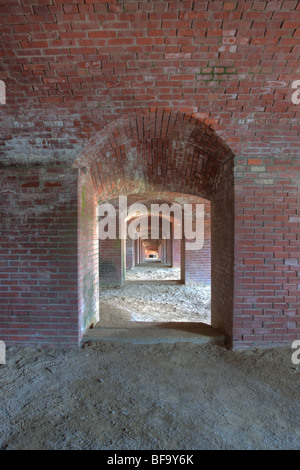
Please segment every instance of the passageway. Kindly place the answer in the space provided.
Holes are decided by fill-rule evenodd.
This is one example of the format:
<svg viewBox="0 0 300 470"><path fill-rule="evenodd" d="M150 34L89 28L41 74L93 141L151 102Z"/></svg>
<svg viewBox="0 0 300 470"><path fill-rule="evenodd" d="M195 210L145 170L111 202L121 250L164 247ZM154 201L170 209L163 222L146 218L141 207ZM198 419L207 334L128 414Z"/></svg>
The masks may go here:
<svg viewBox="0 0 300 470"><path fill-rule="evenodd" d="M93 187L94 201L97 206L101 237L90 226L90 233L83 236L88 245L81 255L82 262L80 300L82 315L82 332L103 320L111 305L103 304L103 292L112 289L108 295L110 303L117 292L125 292L129 289L136 289L142 303L146 282L140 287L126 285L126 272L144 262L150 254L155 255L165 264L181 268L179 281L174 294L169 292L173 299L186 289L193 289L204 284L211 284L211 326L232 338L233 300L233 213L234 192L232 175L233 153L225 142L207 125L192 116L165 110L162 115L154 110L145 109L141 114L132 113L114 122L105 133L100 131L81 153L76 163ZM152 206L169 206L169 212L159 209L157 216L159 223L157 227L158 236L153 237L149 217ZM117 318L123 318L125 313L129 316L130 323L134 323L131 317L139 313L122 300L114 305L118 311ZM198 219L205 231L196 240L198 245L191 247ZM201 302L192 311L188 310L188 322L195 314L199 324L199 309ZM162 225L168 218L171 223L171 235L166 235ZM172 307L172 314L183 303L181 298ZM176 236L182 215L183 221L181 236ZM86 207L86 192L84 186L82 206ZM106 236L106 224L113 236ZM178 212L172 209L173 205L179 206ZM100 288L100 303L98 293L98 284ZM181 310L185 313L186 303ZM153 303L156 312L158 305ZM98 246L95 236L99 238Z"/></svg>
<svg viewBox="0 0 300 470"><path fill-rule="evenodd" d="M201 322L209 325L211 321L210 285L200 285L190 286L182 284L178 279L178 268L156 268L147 265L134 267L128 275L129 279L122 287L116 288L105 287L100 289L100 318L99 327L134 327L134 322Z"/></svg>
<svg viewBox="0 0 300 470"><path fill-rule="evenodd" d="M153 260L155 261L146 261L143 263L136 266L132 269L126 272L126 281L136 282L143 281L147 282L162 281L181 281L181 271L180 267L171 267L159 261Z"/></svg>

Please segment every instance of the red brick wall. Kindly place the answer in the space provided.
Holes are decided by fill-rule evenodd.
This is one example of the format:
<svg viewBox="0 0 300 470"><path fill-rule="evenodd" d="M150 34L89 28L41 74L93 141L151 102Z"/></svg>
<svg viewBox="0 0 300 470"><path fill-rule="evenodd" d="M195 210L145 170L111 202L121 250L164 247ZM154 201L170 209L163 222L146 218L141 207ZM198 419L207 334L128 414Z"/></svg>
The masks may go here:
<svg viewBox="0 0 300 470"><path fill-rule="evenodd" d="M58 168L34 168L6 169L0 173L0 209L1 213L0 232L0 338L8 344L47 345L74 346L78 344L78 289L77 260L78 242L77 237L78 223L77 219L78 213L77 191L78 175L77 170Z"/></svg>
<svg viewBox="0 0 300 470"><path fill-rule="evenodd" d="M134 263L135 265L139 264L139 249L138 240L135 240L134 243L134 256L135 260L134 258L135 263Z"/></svg>
<svg viewBox="0 0 300 470"><path fill-rule="evenodd" d="M211 205L211 219L212 269L212 325L223 330L232 338L234 275L234 170L234 163L232 159L223 165L223 166Z"/></svg>
<svg viewBox="0 0 300 470"><path fill-rule="evenodd" d="M300 338L300 237L300 160L283 157L265 157L243 158L236 158L235 196L236 200L235 219L235 289L233 342L236 347L282 343L290 344L295 339Z"/></svg>
<svg viewBox="0 0 300 470"><path fill-rule="evenodd" d="M64 3L59 0L43 1L42 5L20 0L0 6L0 19L3 48L0 58L0 77L7 85L7 105L1 105L0 124L0 165L38 163L76 164L80 167L90 167L98 197L104 200L120 193L172 191L212 198L212 257L213 321L230 333L234 322L234 344L239 346L287 341L299 335L299 282L299 225L298 221L299 189L299 107L292 103L292 83L299 78L299 33L300 5L297 0L251 1L202 0L190 1L97 1ZM1 177L1 206L3 225L1 229L1 293L1 325L8 341L51 344L60 341L64 344L72 344L78 340L78 316L74 325L76 286L73 249L78 249L78 241L73 232L76 220L69 216L78 208L76 173L36 169L15 171L5 168ZM236 155L234 208L230 167L223 172L221 165L232 153ZM233 229L235 223L235 278L233 263ZM69 245L70 251L64 254L60 243ZM233 278L235 285L235 305L233 318ZM216 180L220 183L215 195ZM57 321L62 314L63 324Z"/></svg>
<svg viewBox="0 0 300 470"><path fill-rule="evenodd" d="M173 256L172 263L173 267L180 267L181 265L181 240L174 239L173 242L173 253L172 251Z"/></svg>
<svg viewBox="0 0 300 470"><path fill-rule="evenodd" d="M125 278L124 264L124 258L125 254L124 249L124 241L118 240L120 239L114 240L106 239L108 240L99 240L99 272L100 286L115 286L122 285Z"/></svg>
<svg viewBox="0 0 300 470"><path fill-rule="evenodd" d="M210 239L207 239L204 246L201 250L185 250L185 284L211 284L211 252Z"/></svg>
<svg viewBox="0 0 300 470"><path fill-rule="evenodd" d="M79 212L78 216L79 230L79 256L78 265L79 283L79 336L81 337L86 328L99 320L99 245L97 221L97 201L95 191L89 173L81 171L79 181Z"/></svg>
<svg viewBox="0 0 300 470"><path fill-rule="evenodd" d="M209 201L202 199L201 203L204 207L204 246L199 250L185 250L184 260L185 258L185 284L211 284L211 205ZM193 226L193 230L195 230L196 226ZM188 240L187 243L191 243Z"/></svg>

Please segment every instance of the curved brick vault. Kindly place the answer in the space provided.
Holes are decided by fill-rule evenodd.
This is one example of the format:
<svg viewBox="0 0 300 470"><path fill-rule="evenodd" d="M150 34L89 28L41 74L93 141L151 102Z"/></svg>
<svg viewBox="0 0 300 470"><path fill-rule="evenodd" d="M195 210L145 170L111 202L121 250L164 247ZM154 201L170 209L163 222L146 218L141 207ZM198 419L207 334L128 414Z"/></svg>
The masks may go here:
<svg viewBox="0 0 300 470"><path fill-rule="evenodd" d="M232 152L223 140L205 122L184 113L158 109L146 109L141 111L124 116L108 125L92 139L80 155L75 165L80 168L87 167L91 170L91 175L99 196L99 202L115 197L120 194L141 193L152 191L170 191L196 195L210 199L220 172L220 163L233 156Z"/></svg>

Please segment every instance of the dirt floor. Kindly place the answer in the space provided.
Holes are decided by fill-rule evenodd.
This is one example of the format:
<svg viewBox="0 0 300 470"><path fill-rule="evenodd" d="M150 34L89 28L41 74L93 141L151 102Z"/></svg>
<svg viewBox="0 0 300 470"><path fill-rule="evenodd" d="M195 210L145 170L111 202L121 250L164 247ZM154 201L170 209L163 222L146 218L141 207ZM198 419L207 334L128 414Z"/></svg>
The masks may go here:
<svg viewBox="0 0 300 470"><path fill-rule="evenodd" d="M177 268L158 267L150 262L146 267L137 267L127 272L125 285L120 288L102 288L100 292L100 310L101 326L104 327L121 325L129 321L160 322L180 321L185 322L199 322L210 324L211 320L211 293L210 286L189 286L180 284L180 270Z"/></svg>
<svg viewBox="0 0 300 470"><path fill-rule="evenodd" d="M86 344L84 348L71 350L45 350L41 351L14 347L7 351L8 364L0 367L1 402L0 407L0 449L85 449L130 450L255 449L300 449L300 411L299 388L300 370L291 363L291 349L285 348L263 350L255 349L244 352L230 351L217 345L174 344L140 345L104 342Z"/></svg>
<svg viewBox="0 0 300 470"><path fill-rule="evenodd" d="M148 261L141 265L137 266L130 270L127 270L126 275L126 280L137 281L144 280L144 281L167 280L181 280L181 272L180 268L174 267L169 267L159 262L153 261Z"/></svg>
<svg viewBox="0 0 300 470"><path fill-rule="evenodd" d="M66 350L38 350L14 347L7 350L7 366L0 366L0 449L25 449L172 450L231 449L300 449L300 402L299 397L300 367L293 365L291 358L293 350L286 348L231 351L220 345L183 343L137 344L106 341L85 343L80 349ZM102 323L110 326L134 324L134 318L143 321L210 321L210 289L206 287L190 287L178 284L178 271L161 268L158 274L151 266L129 272L130 281L121 289L102 289L100 301Z"/></svg>

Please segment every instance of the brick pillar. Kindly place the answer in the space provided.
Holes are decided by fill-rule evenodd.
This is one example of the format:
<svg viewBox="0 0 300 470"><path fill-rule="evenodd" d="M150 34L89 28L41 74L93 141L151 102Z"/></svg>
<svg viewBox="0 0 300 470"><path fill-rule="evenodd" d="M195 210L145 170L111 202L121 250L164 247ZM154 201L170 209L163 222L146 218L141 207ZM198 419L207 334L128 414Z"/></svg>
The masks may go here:
<svg viewBox="0 0 300 470"><path fill-rule="evenodd" d="M145 251L142 239L139 239L139 243L140 255L140 263L143 263L145 259Z"/></svg>
<svg viewBox="0 0 300 470"><path fill-rule="evenodd" d="M232 338L233 302L234 276L234 162L233 159L223 164L215 192L212 198L211 206L212 234L212 326L221 329Z"/></svg>
<svg viewBox="0 0 300 470"><path fill-rule="evenodd" d="M185 274L185 284L211 284L211 276L210 274L211 270L210 266L211 260L210 245L207 244L205 247L200 250L195 250L191 251L184 248Z"/></svg>
<svg viewBox="0 0 300 470"><path fill-rule="evenodd" d="M186 250L186 243L192 243L185 239L182 244L182 263L184 266L184 273L183 271L184 279L186 284L211 284L211 232L210 227L211 223L210 206L209 200L204 203L204 245L201 249L195 250Z"/></svg>
<svg viewBox="0 0 300 470"><path fill-rule="evenodd" d="M136 247L135 240L132 240L132 267L133 269L136 265Z"/></svg>
<svg viewBox="0 0 300 470"><path fill-rule="evenodd" d="M161 258L162 263L166 264L166 261L167 257L166 259L167 254L166 247L166 240L164 240L166 239L162 240L161 249L161 254L162 260Z"/></svg>
<svg viewBox="0 0 300 470"><path fill-rule="evenodd" d="M99 273L100 285L105 286L119 286L123 284L125 277L124 267L125 263L125 240L112 240L106 239L108 240L99 240Z"/></svg>
<svg viewBox="0 0 300 470"><path fill-rule="evenodd" d="M181 240L173 239L172 242L173 242L172 259L172 266L175 267L180 267L181 265Z"/></svg>
<svg viewBox="0 0 300 470"><path fill-rule="evenodd" d="M140 257L139 248L139 240L134 240L134 251L135 261L135 265L138 265L139 263L139 255Z"/></svg>
<svg viewBox="0 0 300 470"><path fill-rule="evenodd" d="M233 345L237 347L260 346L282 343L289 345L295 340L300 339L300 284L299 280L300 268L300 169L299 158L285 156L279 157L236 157L236 165L239 171L235 173L235 285L233 331Z"/></svg>
<svg viewBox="0 0 300 470"><path fill-rule="evenodd" d="M162 245L160 240L158 248L158 259L162 260L161 259L162 255Z"/></svg>
<svg viewBox="0 0 300 470"><path fill-rule="evenodd" d="M79 329L81 337L84 332L91 324L99 322L99 240L98 229L97 206L97 200L90 174L84 171L80 171L79 184L79 261Z"/></svg>
<svg viewBox="0 0 300 470"><path fill-rule="evenodd" d="M1 204L0 255L1 274L0 279L0 338L8 345L63 346L77 346L80 340L79 297L78 289L79 277L79 233L80 229L78 219L79 212L78 201L78 169L54 167L54 168L28 167L24 168L7 168L0 172ZM92 261L86 272L93 272ZM80 238L83 242L84 235L82 233ZM92 246L94 241L92 236Z"/></svg>
<svg viewBox="0 0 300 470"><path fill-rule="evenodd" d="M185 283L186 275L186 271L185 254L186 250L185 249L185 240L183 237L181 241L180 239L181 249L181 259L180 257L181 264L181 280L184 284Z"/></svg>
<svg viewBox="0 0 300 470"><path fill-rule="evenodd" d="M127 270L131 270L134 266L134 240L127 238L126 243L126 268Z"/></svg>
<svg viewBox="0 0 300 470"><path fill-rule="evenodd" d="M172 266L172 239L167 239L166 242L166 263L171 266Z"/></svg>

